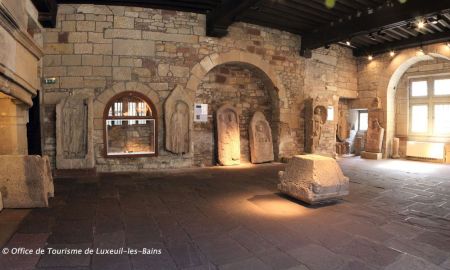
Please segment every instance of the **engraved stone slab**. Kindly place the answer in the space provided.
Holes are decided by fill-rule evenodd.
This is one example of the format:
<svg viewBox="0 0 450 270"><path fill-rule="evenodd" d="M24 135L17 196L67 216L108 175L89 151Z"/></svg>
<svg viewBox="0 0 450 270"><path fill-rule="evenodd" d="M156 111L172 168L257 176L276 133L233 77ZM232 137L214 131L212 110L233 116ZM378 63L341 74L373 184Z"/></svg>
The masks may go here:
<svg viewBox="0 0 450 270"><path fill-rule="evenodd" d="M369 127L367 131L365 146L365 151L368 152L377 153L381 153L382 146L384 134L384 128L381 127L377 119L373 119L371 122Z"/></svg>
<svg viewBox="0 0 450 270"><path fill-rule="evenodd" d="M57 115L56 128L57 145L56 154L56 167L59 169L86 169L94 167L93 126L93 98L82 96L70 96L60 101L56 108Z"/></svg>
<svg viewBox="0 0 450 270"><path fill-rule="evenodd" d="M269 162L274 160L274 156L273 145L272 134L270 126L263 113L257 110L253 116L250 125L249 130L251 157L251 163L260 163Z"/></svg>
<svg viewBox="0 0 450 270"><path fill-rule="evenodd" d="M316 155L297 155L292 158L287 165L285 171L279 172L280 182L277 187L281 192L310 204L326 200L342 197L349 194L349 178L345 177L336 161L332 158Z"/></svg>
<svg viewBox="0 0 450 270"><path fill-rule="evenodd" d="M225 104L220 107L217 111L216 116L217 134L218 160L220 165L224 166L239 165L240 163L240 138L239 119L239 115L237 109L229 104Z"/></svg>
<svg viewBox="0 0 450 270"><path fill-rule="evenodd" d="M3 206L6 208L23 208L48 207L48 198L54 196L54 188L50 165L48 157L21 155L0 155L0 162L0 189L3 199Z"/></svg>
<svg viewBox="0 0 450 270"><path fill-rule="evenodd" d="M193 103L189 96L180 85L177 85L165 102L164 106L165 116L165 142L166 150L176 154L185 154L192 153L192 140L191 136L193 128Z"/></svg>

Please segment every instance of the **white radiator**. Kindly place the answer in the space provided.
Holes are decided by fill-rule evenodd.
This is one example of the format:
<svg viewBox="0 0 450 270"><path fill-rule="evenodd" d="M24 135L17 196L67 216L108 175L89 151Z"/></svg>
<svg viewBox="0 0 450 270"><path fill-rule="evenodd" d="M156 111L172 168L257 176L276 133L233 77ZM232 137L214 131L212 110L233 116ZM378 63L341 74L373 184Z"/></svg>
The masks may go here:
<svg viewBox="0 0 450 270"><path fill-rule="evenodd" d="M407 143L406 156L411 157L431 159L438 159L443 160L444 158L444 149L445 145L444 143L426 142L408 141Z"/></svg>

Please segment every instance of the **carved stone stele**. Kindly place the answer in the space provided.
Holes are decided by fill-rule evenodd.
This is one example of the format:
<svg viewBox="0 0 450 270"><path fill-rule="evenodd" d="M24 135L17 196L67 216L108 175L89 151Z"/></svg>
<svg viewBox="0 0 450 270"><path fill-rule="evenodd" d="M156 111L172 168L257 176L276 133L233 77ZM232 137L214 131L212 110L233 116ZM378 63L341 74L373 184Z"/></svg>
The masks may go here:
<svg viewBox="0 0 450 270"><path fill-rule="evenodd" d="M223 166L240 165L240 138L239 119L239 115L237 109L229 104L222 105L217 111L216 116L217 134L218 160L219 164Z"/></svg>
<svg viewBox="0 0 450 270"><path fill-rule="evenodd" d="M381 127L377 119L373 119L369 125L366 136L365 149L366 152L379 153L381 153L382 146L384 134L384 128Z"/></svg>
<svg viewBox="0 0 450 270"><path fill-rule="evenodd" d="M344 112L345 111L340 110L338 120L336 132L336 136L339 142L344 142L349 136L349 128L347 118Z"/></svg>
<svg viewBox="0 0 450 270"><path fill-rule="evenodd" d="M251 163L260 163L269 162L274 160L274 156L273 145L272 134L270 126L263 113L257 110L253 116L250 124L249 131L251 158Z"/></svg>
<svg viewBox="0 0 450 270"><path fill-rule="evenodd" d="M392 150L392 157L393 159L397 159L400 158L399 152L400 140L399 138L395 138L393 139Z"/></svg>
<svg viewBox="0 0 450 270"><path fill-rule="evenodd" d="M322 135L322 129L327 120L327 109L325 106L318 104L318 101L313 99L309 99L305 101L305 152L310 153L315 153L318 148L319 147Z"/></svg>
<svg viewBox="0 0 450 270"><path fill-rule="evenodd" d="M337 162L333 158L316 155L298 155L291 158L284 171L279 172L280 183L278 185L278 189L283 193L310 204L326 200L338 198L349 194L349 178L344 176Z"/></svg>
<svg viewBox="0 0 450 270"><path fill-rule="evenodd" d="M94 159L93 134L93 99L90 97L74 95L63 99L56 107L56 137L57 141L56 146L56 165L57 169L84 169L93 168L95 164Z"/></svg>
<svg viewBox="0 0 450 270"><path fill-rule="evenodd" d="M193 102L180 85L177 85L165 102L164 106L165 118L165 142L166 150L175 154L183 155L184 154L192 153L192 140L191 136L193 128Z"/></svg>

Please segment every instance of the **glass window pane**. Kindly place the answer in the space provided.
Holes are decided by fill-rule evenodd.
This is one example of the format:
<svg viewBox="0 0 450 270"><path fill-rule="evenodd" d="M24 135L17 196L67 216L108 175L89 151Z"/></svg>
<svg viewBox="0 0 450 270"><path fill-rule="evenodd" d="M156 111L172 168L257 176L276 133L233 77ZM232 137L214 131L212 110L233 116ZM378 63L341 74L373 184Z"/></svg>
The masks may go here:
<svg viewBox="0 0 450 270"><path fill-rule="evenodd" d="M434 83L434 95L450 95L450 79L443 79L439 80L435 80Z"/></svg>
<svg viewBox="0 0 450 270"><path fill-rule="evenodd" d="M423 133L427 132L428 128L428 106L426 105L413 105L411 108L411 131L417 133Z"/></svg>
<svg viewBox="0 0 450 270"><path fill-rule="evenodd" d="M428 95L427 82L428 81L414 81L413 83L412 81L411 91L411 95L412 97L416 97L427 96Z"/></svg>
<svg viewBox="0 0 450 270"><path fill-rule="evenodd" d="M108 147L107 149L108 155L130 155L153 154L155 153L155 119L141 120L126 119L128 120L106 120L107 135L106 133ZM132 126L129 122L133 122ZM139 125L134 123L139 122Z"/></svg>
<svg viewBox="0 0 450 270"><path fill-rule="evenodd" d="M448 118L450 115L450 104L439 104L434 106L434 113L435 111L434 120L434 133L437 134L449 134L450 132L450 120L449 122Z"/></svg>
<svg viewBox="0 0 450 270"><path fill-rule="evenodd" d="M360 130L364 131L368 129L368 113L366 112L360 112L359 115L359 130Z"/></svg>

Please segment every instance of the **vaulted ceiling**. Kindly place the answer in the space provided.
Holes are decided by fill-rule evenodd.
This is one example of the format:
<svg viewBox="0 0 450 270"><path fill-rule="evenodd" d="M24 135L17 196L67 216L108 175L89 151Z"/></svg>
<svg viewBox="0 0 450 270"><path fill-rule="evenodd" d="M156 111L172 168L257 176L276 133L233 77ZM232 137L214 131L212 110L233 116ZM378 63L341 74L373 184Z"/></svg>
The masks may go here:
<svg viewBox="0 0 450 270"><path fill-rule="evenodd" d="M338 43L352 48L356 56L371 55L433 43L450 41L450 0L301 0L143 0L32 0L39 10L41 23L47 27L54 26L57 4L72 3L85 3L135 6L186 11L207 14L207 35L218 37L226 36L229 27L233 22L240 21L282 30L301 35L302 39L302 47L300 51L302 55L309 56L311 50L334 43ZM331 6L327 8L325 1Z"/></svg>

